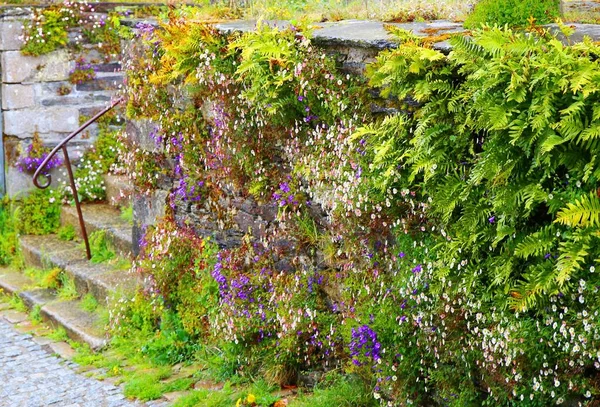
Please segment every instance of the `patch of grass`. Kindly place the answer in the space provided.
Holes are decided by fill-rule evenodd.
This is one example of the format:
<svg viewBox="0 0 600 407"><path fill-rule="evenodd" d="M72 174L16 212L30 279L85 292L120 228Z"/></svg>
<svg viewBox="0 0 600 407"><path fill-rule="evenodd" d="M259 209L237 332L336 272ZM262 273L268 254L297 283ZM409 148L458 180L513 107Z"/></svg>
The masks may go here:
<svg viewBox="0 0 600 407"><path fill-rule="evenodd" d="M27 312L27 307L21 297L17 294L13 294L10 298L10 299L9 303L12 308L20 312Z"/></svg>
<svg viewBox="0 0 600 407"><path fill-rule="evenodd" d="M133 206L131 203L126 207L122 207L121 210L120 218L125 221L129 223L127 224L133 225Z"/></svg>
<svg viewBox="0 0 600 407"><path fill-rule="evenodd" d="M36 325L40 324L42 321L41 310L41 306L36 304L30 312L29 316L33 324Z"/></svg>
<svg viewBox="0 0 600 407"><path fill-rule="evenodd" d="M98 309L99 305L99 304L96 298L90 293L89 293L82 297L80 304L80 307L85 311L90 312L94 312Z"/></svg>
<svg viewBox="0 0 600 407"><path fill-rule="evenodd" d="M84 366L96 366L96 364L100 363L104 358L102 354L93 352L89 346L89 345L73 341L69 341L70 344L76 352L73 358L73 361L78 364Z"/></svg>
<svg viewBox="0 0 600 407"><path fill-rule="evenodd" d="M71 225L67 225L60 227L57 233L57 234L59 238L60 239L64 241L70 241L74 240L76 236L76 232L75 228Z"/></svg>
<svg viewBox="0 0 600 407"><path fill-rule="evenodd" d="M57 292L58 298L64 301L70 301L78 298L79 297L75 283L75 281L69 276L63 272L59 274L60 286Z"/></svg>
<svg viewBox="0 0 600 407"><path fill-rule="evenodd" d="M90 234L89 238L91 253L92 256L90 261L94 264L99 264L111 260L116 257L115 251L111 244L110 244L107 239L105 230L99 230Z"/></svg>
<svg viewBox="0 0 600 407"><path fill-rule="evenodd" d="M157 369L137 372L125 382L124 389L124 395L127 397L134 397L142 401L154 400L160 398L165 391L165 384L160 382L171 375L171 367L164 367Z"/></svg>
<svg viewBox="0 0 600 407"><path fill-rule="evenodd" d="M342 407L366 407L379 405L373 396L371 391L365 384L365 383L356 377L348 377L340 375L332 372L324 382L315 388L314 392L303 395L290 403L290 407L327 407L331 406Z"/></svg>
<svg viewBox="0 0 600 407"><path fill-rule="evenodd" d="M59 289L61 282L59 278L62 271L60 268L45 269L41 269L30 267L25 269L23 273L34 281L36 287L54 289Z"/></svg>
<svg viewBox="0 0 600 407"><path fill-rule="evenodd" d="M67 334L63 327L59 327L51 332L51 333L47 335L48 338L58 342L67 342L69 339Z"/></svg>

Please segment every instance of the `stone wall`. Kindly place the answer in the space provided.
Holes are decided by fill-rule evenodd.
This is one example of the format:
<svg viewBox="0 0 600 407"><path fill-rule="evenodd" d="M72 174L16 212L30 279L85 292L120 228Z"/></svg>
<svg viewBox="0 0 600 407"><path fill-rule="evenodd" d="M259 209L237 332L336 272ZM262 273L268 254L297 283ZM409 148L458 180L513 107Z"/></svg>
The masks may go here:
<svg viewBox="0 0 600 407"><path fill-rule="evenodd" d="M10 196L15 196L32 188L31 175L20 173L14 166L17 159L32 141L33 134L37 132L45 146L52 147L78 128L83 121L105 107L114 95L122 79L119 61L108 61L91 45L83 45L83 52L87 61L92 61L97 73L95 80L79 84L71 84L68 79L71 71L75 66L75 55L67 49L62 49L37 57L23 55L20 51L22 45L23 21L29 19L32 11L27 8L10 7L0 9L0 46L1 96L5 192ZM87 146L92 144L97 134L97 128L93 126L68 145L75 160Z"/></svg>
<svg viewBox="0 0 600 407"><path fill-rule="evenodd" d="M233 190L227 192L227 196L220 198L219 206L229 208L229 219L217 218L209 203L187 203L177 202L175 215L178 221L192 226L201 235L212 236L221 247L233 247L238 246L242 238L249 230L254 238L259 239L276 226L277 207L273 204L261 205L250 197L242 196ZM351 20L334 23L321 23L319 28L313 31L313 42L327 53L335 57L342 71L355 75L362 75L367 64L373 61L379 52L397 46L381 22ZM134 253L139 251L139 240L148 226L154 224L158 218L164 215L170 193L178 183L178 179L160 179L159 188L150 193L137 191L134 195ZM132 121L127 124L128 137L139 148L154 154L160 152L152 137L156 127L154 123ZM422 36L448 34L463 31L461 24L445 21L435 21L426 23L392 24ZM253 30L256 22L242 21L219 23L215 26L223 32L246 31ZM585 34L595 40L600 39L600 26L577 24L575 34L571 39L579 42ZM390 114L394 109L387 108L385 100L379 99L375 90L371 109L374 114ZM445 41L434 43L434 47L445 52L451 52L450 44ZM311 207L313 218L318 222L325 220L319 208ZM269 21L271 25L284 26L290 23L280 21ZM278 265L280 269L288 268L283 256ZM186 101L175 100L174 103L185 105ZM281 242L282 246L295 244L292 242Z"/></svg>

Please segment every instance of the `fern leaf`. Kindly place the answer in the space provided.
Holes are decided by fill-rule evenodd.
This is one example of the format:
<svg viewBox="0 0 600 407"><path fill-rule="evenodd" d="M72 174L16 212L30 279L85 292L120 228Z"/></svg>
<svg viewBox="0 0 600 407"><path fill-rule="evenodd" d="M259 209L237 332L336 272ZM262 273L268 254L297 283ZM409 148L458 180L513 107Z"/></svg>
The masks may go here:
<svg viewBox="0 0 600 407"><path fill-rule="evenodd" d="M594 191L587 195L585 195L580 198L574 203L570 203L558 212L555 222L572 227L581 227L592 226L596 227L600 226L600 201Z"/></svg>

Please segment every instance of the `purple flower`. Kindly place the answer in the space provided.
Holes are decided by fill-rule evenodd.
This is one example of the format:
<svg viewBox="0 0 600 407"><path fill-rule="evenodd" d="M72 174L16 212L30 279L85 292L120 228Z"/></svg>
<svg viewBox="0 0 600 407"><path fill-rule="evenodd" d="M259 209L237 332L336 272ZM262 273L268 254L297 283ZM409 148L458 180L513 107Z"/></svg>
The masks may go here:
<svg viewBox="0 0 600 407"><path fill-rule="evenodd" d="M380 353L381 345L378 341L377 334L367 325L362 325L356 329L352 329L351 339L349 346L350 353L353 358L352 362L358 366L362 365L358 357L372 358L374 362L380 359Z"/></svg>
<svg viewBox="0 0 600 407"><path fill-rule="evenodd" d="M412 271L412 272L416 274L417 273L421 272L422 270L422 266L423 265L419 264L413 268Z"/></svg>
<svg viewBox="0 0 600 407"><path fill-rule="evenodd" d="M492 216L488 219L490 224L494 224L495 222L495 216Z"/></svg>

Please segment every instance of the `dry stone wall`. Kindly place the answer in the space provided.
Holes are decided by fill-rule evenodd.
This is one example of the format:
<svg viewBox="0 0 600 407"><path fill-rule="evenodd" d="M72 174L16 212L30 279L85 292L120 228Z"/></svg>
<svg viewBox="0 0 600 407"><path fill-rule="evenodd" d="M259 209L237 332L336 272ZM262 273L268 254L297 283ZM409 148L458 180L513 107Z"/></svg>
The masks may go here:
<svg viewBox="0 0 600 407"><path fill-rule="evenodd" d="M107 60L91 45L82 44L86 61L94 61L92 65L96 71L96 80L77 84L69 83L69 76L75 65L76 56L68 49L62 49L37 57L24 55L20 50L23 44L23 22L30 18L31 9L14 7L0 8L0 52L2 128L3 135L4 187L0 181L0 195L4 192L11 197L27 191L33 187L30 174L23 174L14 167L15 162L31 142L36 131L45 146L52 147L78 128L81 122L106 106L116 92L123 79L118 60ZM69 150L73 152L74 160L93 142L97 134L97 128L93 126L69 144Z"/></svg>

